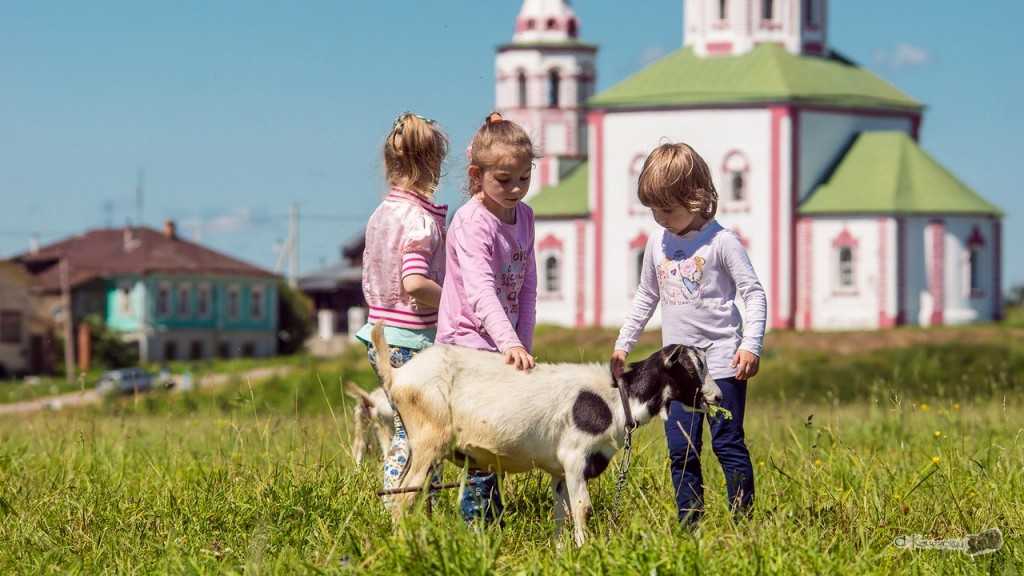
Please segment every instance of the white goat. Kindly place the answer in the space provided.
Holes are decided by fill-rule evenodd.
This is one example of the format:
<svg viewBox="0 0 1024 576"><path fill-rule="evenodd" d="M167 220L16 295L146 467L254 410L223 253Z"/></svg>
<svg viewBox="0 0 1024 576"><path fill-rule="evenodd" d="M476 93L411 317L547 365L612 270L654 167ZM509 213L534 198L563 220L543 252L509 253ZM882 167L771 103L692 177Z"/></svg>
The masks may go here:
<svg viewBox="0 0 1024 576"><path fill-rule="evenodd" d="M384 390L378 387L369 393L352 382L345 382L345 390L347 394L357 400L353 413L352 456L357 465L361 463L365 454L367 445L366 436L372 431L378 442L382 456L386 456L390 447L393 431L394 411Z"/></svg>
<svg viewBox="0 0 1024 576"><path fill-rule="evenodd" d="M526 373L506 364L498 353L435 344L397 370L385 361L378 366L382 383L405 424L412 454L399 488L421 487L434 464L447 456L460 464L468 459L469 467L512 474L540 468L552 475L556 525L563 525L567 508L571 513L576 544L581 545L585 539L585 524L592 508L586 482L602 473L624 439L626 420L618 389L607 367L601 365L543 364ZM626 391L633 417L640 426L665 409L672 399L698 409L720 401L721 391L709 375L703 350L672 344L642 361L631 364L617 384ZM396 520L413 501L416 493L397 495L391 508ZM389 357L380 322L374 327L372 341L382 357Z"/></svg>

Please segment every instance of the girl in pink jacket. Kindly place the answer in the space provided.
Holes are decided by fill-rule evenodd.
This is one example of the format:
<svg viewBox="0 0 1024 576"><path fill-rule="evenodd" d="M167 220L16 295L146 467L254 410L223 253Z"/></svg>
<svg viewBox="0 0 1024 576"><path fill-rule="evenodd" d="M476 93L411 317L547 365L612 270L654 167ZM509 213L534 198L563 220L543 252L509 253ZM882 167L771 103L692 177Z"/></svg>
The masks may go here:
<svg viewBox="0 0 1024 576"><path fill-rule="evenodd" d="M362 284L364 297L369 309L368 322L355 336L368 346L369 361L376 372L378 362L389 362L396 368L409 361L415 354L433 343L436 331L438 308L445 268L445 230L447 207L433 203L448 145L446 137L434 122L407 112L397 119L385 142L384 155L387 179L391 189L370 218L366 228ZM384 489L397 488L408 462L409 447L401 416L396 412L391 446L384 460ZM390 358L380 358L371 343L370 332L377 321L385 325L384 334L391 350Z"/></svg>
<svg viewBox="0 0 1024 576"><path fill-rule="evenodd" d="M448 233L446 253L446 272L438 318L437 342L497 352L518 369L529 370L535 365L531 354L536 304L536 271L534 251L534 219L532 210L522 202L530 186L534 152L530 139L522 128L495 113L490 115L474 137L469 153L468 181L471 198L455 214ZM467 522L475 519L494 520L500 516L502 507L495 471L471 470L461 501L462 513Z"/></svg>

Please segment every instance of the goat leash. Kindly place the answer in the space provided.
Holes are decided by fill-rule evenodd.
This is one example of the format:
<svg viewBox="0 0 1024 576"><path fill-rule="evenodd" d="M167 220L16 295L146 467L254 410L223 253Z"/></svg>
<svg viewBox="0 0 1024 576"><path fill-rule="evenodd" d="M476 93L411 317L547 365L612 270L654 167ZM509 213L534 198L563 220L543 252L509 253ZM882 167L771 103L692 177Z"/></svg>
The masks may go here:
<svg viewBox="0 0 1024 576"><path fill-rule="evenodd" d="M619 514L621 506L621 495L627 481L627 475L631 463L632 447L632 436L638 425L632 415L630 406L625 387L621 381L617 386L619 390L625 418L625 425L624 454L619 470L615 491L612 516L613 524L617 524L619 519Z"/></svg>

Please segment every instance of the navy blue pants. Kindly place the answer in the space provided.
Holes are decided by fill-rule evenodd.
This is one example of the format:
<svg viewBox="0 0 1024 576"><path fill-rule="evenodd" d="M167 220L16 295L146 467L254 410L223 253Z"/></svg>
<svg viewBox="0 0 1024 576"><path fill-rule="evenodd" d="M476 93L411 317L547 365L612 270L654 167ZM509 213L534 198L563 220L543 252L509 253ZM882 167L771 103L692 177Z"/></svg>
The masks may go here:
<svg viewBox="0 0 1024 576"><path fill-rule="evenodd" d="M732 412L732 420L727 420L721 415L708 418L711 432L712 448L723 470L731 509L739 516L748 514L753 505L754 491L754 476L750 456L745 444L743 425L747 383L733 378L715 380L722 392L721 406ZM684 524L696 523L704 512L704 486L700 460L704 414L685 411L682 402L671 402L665 427L670 461L670 467L680 519Z"/></svg>

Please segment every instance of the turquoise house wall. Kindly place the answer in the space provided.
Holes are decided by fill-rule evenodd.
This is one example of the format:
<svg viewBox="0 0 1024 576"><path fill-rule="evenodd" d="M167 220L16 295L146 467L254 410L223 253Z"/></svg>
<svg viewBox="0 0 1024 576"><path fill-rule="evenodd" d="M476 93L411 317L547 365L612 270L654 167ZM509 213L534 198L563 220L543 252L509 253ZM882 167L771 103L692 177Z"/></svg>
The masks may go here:
<svg viewBox="0 0 1024 576"><path fill-rule="evenodd" d="M126 277L114 279L108 283L106 324L113 329L125 332L141 330L147 322L154 328L168 330L268 331L276 332L278 323L277 312L277 282L271 278L193 277L175 275L171 276L151 276L143 279ZM131 310L121 305L120 287L125 283L131 283ZM200 286L208 287L209 300L206 314L202 314L198 311ZM252 309L254 288L262 288L262 314L255 316ZM229 314L229 295L233 289L238 291L238 307L236 316ZM169 290L167 310L160 310L158 306L162 286ZM182 296L187 298L185 307L181 308ZM187 294L183 294L182 288L187 288Z"/></svg>

